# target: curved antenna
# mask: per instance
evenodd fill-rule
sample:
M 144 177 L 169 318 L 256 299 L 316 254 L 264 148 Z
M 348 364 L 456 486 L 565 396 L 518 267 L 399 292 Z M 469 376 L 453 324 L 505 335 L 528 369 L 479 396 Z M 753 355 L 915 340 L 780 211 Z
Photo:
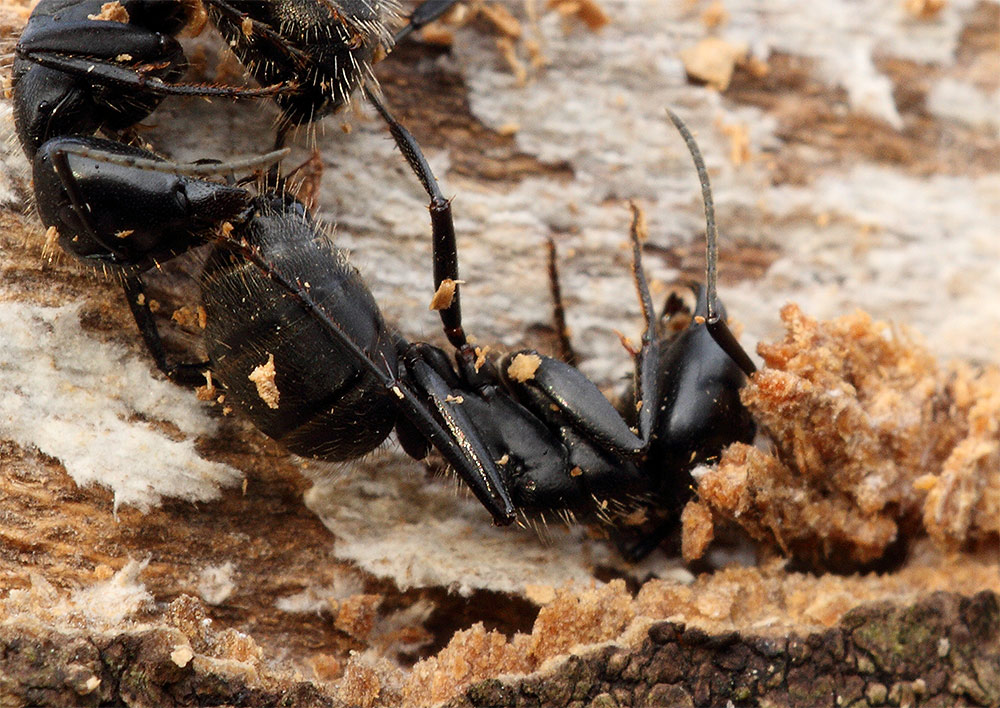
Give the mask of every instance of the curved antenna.
M 683 138 L 694 161 L 701 185 L 706 222 L 706 274 L 707 318 L 709 322 L 718 321 L 716 287 L 718 251 L 717 240 L 717 229 L 715 221 L 714 204 L 708 174 L 699 148 L 687 126 L 671 109 L 667 107 L 666 111 L 672 122 Z
M 747 353 L 739 344 L 726 323 L 718 313 L 716 292 L 718 249 L 717 243 L 718 237 L 714 211 L 714 204 L 708 174 L 699 148 L 687 126 L 671 109 L 667 108 L 667 114 L 683 138 L 695 163 L 701 185 L 706 222 L 706 298 L 707 310 L 706 325 L 709 332 L 718 345 L 723 349 L 748 377 L 756 371 L 756 367 Z
M 139 156 L 110 153 L 97 148 L 89 148 L 85 146 L 71 144 L 62 148 L 64 152 L 97 161 L 125 167 L 191 177 L 214 176 L 253 170 L 276 164 L 290 152 L 288 147 L 258 156 L 254 156 L 223 162 L 181 164 Z

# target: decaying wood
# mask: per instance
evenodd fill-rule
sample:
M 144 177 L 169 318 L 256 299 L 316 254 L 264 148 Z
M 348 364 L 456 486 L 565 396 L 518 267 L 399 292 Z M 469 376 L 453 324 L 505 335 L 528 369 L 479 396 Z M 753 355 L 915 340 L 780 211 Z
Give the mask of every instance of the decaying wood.
M 642 643 L 630 652 L 612 645 L 582 656 L 573 655 L 535 678 L 494 679 L 476 684 L 447 705 L 454 708 L 477 706 L 533 706 L 607 708 L 623 706 L 688 706 L 757 705 L 798 707 L 825 706 L 960 706 L 1000 704 L 1000 617 L 997 593 L 984 592 L 969 598 L 938 592 L 911 605 L 881 604 L 861 607 L 848 613 L 835 628 L 806 635 L 795 633 L 780 637 L 755 635 L 751 632 L 710 633 L 678 623 L 663 622 L 652 625 Z
M 483 510 L 392 448 L 340 469 L 295 459 L 226 410 L 224 399 L 174 388 L 153 371 L 116 283 L 47 248 L 45 230 L 31 211 L 27 166 L 14 145 L 0 147 L 0 353 L 0 705 L 535 705 L 607 707 L 677 705 L 1000 705 L 1000 578 L 995 531 L 982 474 L 921 481 L 912 464 L 875 521 L 888 529 L 875 546 L 830 560 L 813 528 L 782 546 L 786 506 L 700 504 L 689 516 L 703 534 L 686 539 L 693 567 L 661 551 L 640 567 L 626 565 L 597 530 L 552 525 L 543 541 L 533 531 L 493 529 Z M 435 30 L 446 45 L 408 43 L 377 68 L 387 99 L 427 150 L 458 215 L 466 327 L 491 351 L 527 346 L 554 352 L 545 243 L 557 242 L 569 328 L 584 371 L 614 395 L 631 363 L 613 331 L 638 332 L 627 253 L 628 199 L 638 198 L 651 216 L 645 261 L 657 300 L 680 278 L 703 278 L 700 201 L 688 157 L 664 122 L 660 103 L 669 102 L 689 119 L 709 160 L 724 237 L 720 254 L 722 295 L 748 346 L 780 338 L 779 308 L 793 298 L 807 315 L 830 321 L 859 306 L 922 332 L 933 363 L 958 356 L 969 378 L 996 364 L 1000 343 L 996 178 L 1000 141 L 990 97 L 1000 88 L 999 8 L 994 2 L 908 3 L 854 20 L 836 0 L 778 16 L 751 3 L 536 2 L 525 0 Z M 413 340 L 443 341 L 433 312 L 425 198 L 369 111 L 356 105 L 314 137 L 301 135 L 290 165 L 309 161 L 304 190 L 369 282 L 388 319 Z M 176 160 L 253 154 L 270 145 L 272 108 L 167 100 L 141 133 Z M 155 298 L 178 353 L 199 352 L 195 258 L 151 275 Z M 928 420 L 961 420 L 930 457 L 940 462 L 964 439 L 972 461 L 1000 435 L 992 410 L 942 386 L 952 398 L 929 394 Z M 699 78 L 678 57 L 708 38 L 701 51 L 723 48 L 721 72 Z M 206 72 L 240 72 L 201 38 L 191 57 Z M 4 46 L 12 45 L 29 6 L 0 2 Z M 871 575 L 812 574 L 798 565 L 816 560 L 839 570 L 878 569 Z M 809 462 L 794 429 L 779 457 Z M 752 545 L 736 524 L 764 542 Z

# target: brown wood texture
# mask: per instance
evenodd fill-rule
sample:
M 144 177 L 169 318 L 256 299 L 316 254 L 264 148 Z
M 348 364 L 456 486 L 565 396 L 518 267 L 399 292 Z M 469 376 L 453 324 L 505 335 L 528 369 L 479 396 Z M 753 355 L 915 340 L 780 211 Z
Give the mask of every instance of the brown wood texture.
M 975 539 L 930 540 L 913 511 L 884 510 L 900 540 L 824 573 L 823 539 L 803 533 L 784 549 L 766 512 L 747 525 L 753 541 L 716 508 L 715 542 L 695 566 L 665 548 L 640 565 L 625 564 L 599 530 L 553 523 L 546 531 L 492 528 L 483 510 L 394 447 L 337 468 L 292 457 L 239 418 L 162 379 L 147 358 L 117 284 L 64 255 L 44 256 L 45 231 L 31 207 L 30 171 L 13 139 L 0 152 L 0 705 L 518 705 L 599 707 L 681 705 L 1000 705 L 1000 569 L 995 531 L 977 521 Z M 640 327 L 626 248 L 629 198 L 646 208 L 652 234 L 643 252 L 657 301 L 679 280 L 703 277 L 701 204 L 689 158 L 662 116 L 663 105 L 675 106 L 697 133 L 712 174 L 722 229 L 721 293 L 749 348 L 781 338 L 780 307 L 794 299 L 808 315 L 826 321 L 860 308 L 919 333 L 933 361 L 958 358 L 970 376 L 997 364 L 1000 339 L 998 221 L 1000 15 L 996 2 L 905 3 L 879 9 L 826 0 L 809 7 L 760 7 L 748 2 L 510 1 L 440 30 L 452 44 L 407 43 L 376 68 L 387 99 L 425 148 L 456 209 L 468 330 L 497 350 L 528 346 L 554 352 L 544 243 L 551 236 L 558 245 L 570 326 L 586 372 L 612 397 L 622 390 L 630 366 L 616 329 L 635 340 Z M 315 209 L 364 275 L 389 320 L 411 340 L 444 341 L 433 312 L 425 199 L 371 111 L 360 102 L 316 132 L 296 134 L 290 164 L 321 165 Z M 242 103 L 167 100 L 140 133 L 176 161 L 261 153 L 271 145 L 274 109 Z M 197 257 L 150 275 L 163 315 L 197 304 Z M 687 75 L 681 56 L 711 36 L 707 59 L 741 55 L 724 90 Z M 202 78 L 232 80 L 242 70 L 219 55 L 218 37 L 185 40 Z M 11 51 L 30 6 L 0 2 L 3 47 Z M 171 347 L 188 356 L 199 352 L 197 327 L 172 329 Z M 985 411 L 978 432 L 996 455 L 997 413 Z M 979 500 L 996 480 L 986 474 L 970 478 Z M 8 99 L 2 99 L 0 119 L 12 131 Z M 610 23 L 592 28 L 599 5 Z M 845 432 L 840 450 L 862 438 Z M 962 422 L 948 444 L 969 433 Z M 954 508 L 981 514 L 975 502 Z

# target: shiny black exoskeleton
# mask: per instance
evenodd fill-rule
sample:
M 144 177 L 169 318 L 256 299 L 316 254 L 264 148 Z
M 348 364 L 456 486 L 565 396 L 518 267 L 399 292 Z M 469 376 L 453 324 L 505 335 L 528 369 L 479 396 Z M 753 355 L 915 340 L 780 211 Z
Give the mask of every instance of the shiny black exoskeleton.
M 677 335 L 662 332 L 646 288 L 636 224 L 632 230 L 634 271 L 646 326 L 636 358 L 635 385 L 620 414 L 591 381 L 569 364 L 525 349 L 492 362 L 479 354 L 464 335 L 458 294 L 439 312 L 455 356 L 428 344 L 411 344 L 387 327 L 365 283 L 298 202 L 278 191 L 256 196 L 240 187 L 187 176 L 171 166 L 156 170 L 156 156 L 95 138 L 66 138 L 44 148 L 36 159 L 36 194 L 44 217 L 78 255 L 136 268 L 212 239 L 218 244 L 202 275 L 201 288 L 207 315 L 206 344 L 213 374 L 227 389 L 227 403 L 244 412 L 257 427 L 298 454 L 332 460 L 351 459 L 376 448 L 394 428 L 405 451 L 419 460 L 436 447 L 501 525 L 523 514 L 554 510 L 609 517 L 640 505 L 655 510 L 654 519 L 676 509 L 693 465 L 716 456 L 726 443 L 752 438 L 754 425 L 739 401 L 739 390 L 753 367 L 713 307 L 711 287 L 699 296 L 694 320 Z M 431 197 L 435 285 L 458 280 L 457 254 L 450 208 L 412 136 L 377 103 L 403 153 Z
M 216 174 L 236 169 L 270 165 L 284 153 L 275 153 L 243 163 L 192 165 L 183 169 L 146 150 L 105 139 L 83 136 L 72 136 L 47 140 L 33 156 L 33 179 L 36 207 L 45 226 L 55 229 L 60 247 L 77 258 L 117 275 L 145 343 L 161 371 L 176 382 L 194 384 L 202 381 L 206 363 L 178 365 L 168 362 L 143 285 L 142 272 L 214 238 L 221 224 L 242 218 L 251 206 L 252 196 L 242 188 L 198 178 L 197 173 Z
M 167 95 L 243 98 L 275 97 L 283 112 L 279 143 L 288 127 L 317 119 L 341 107 L 357 87 L 371 78 L 371 62 L 391 49 L 394 39 L 389 29 L 397 17 L 393 0 L 204 0 L 204 5 L 233 50 L 263 87 L 253 88 L 180 83 L 188 63 L 176 36 L 192 19 L 195 0 L 41 0 L 33 11 L 15 49 L 12 78 L 15 123 L 21 145 L 30 159 L 41 145 L 52 137 L 120 132 L 145 119 Z M 415 11 L 398 38 L 444 14 L 458 0 L 426 0 Z
M 632 225 L 634 270 L 646 325 L 636 362 L 635 386 L 622 407 L 632 415 L 622 416 L 592 382 L 571 365 L 526 349 L 494 360 L 486 359 L 467 341 L 457 296 L 440 313 L 455 355 L 425 343 L 412 344 L 387 329 L 370 294 L 340 253 L 326 244 L 308 215 L 295 201 L 272 201 L 232 233 L 242 247 L 220 246 L 206 268 L 202 289 L 209 324 L 206 333 L 214 374 L 227 388 L 227 401 L 244 411 L 259 428 L 300 454 L 334 460 L 357 456 L 379 444 L 394 426 L 405 452 L 420 460 L 435 446 L 501 524 L 510 522 L 515 515 L 554 511 L 611 518 L 640 505 L 654 510 L 654 521 L 673 514 L 689 491 L 689 469 L 718 455 L 726 443 L 752 440 L 755 426 L 739 399 L 739 390 L 754 367 L 709 303 L 709 289 L 701 290 L 692 320 L 679 334 L 664 333 L 654 313 L 642 269 L 638 229 Z M 398 124 L 392 126 L 404 152 L 431 197 L 436 285 L 458 278 L 457 257 L 449 207 L 413 140 Z M 267 396 L 260 389 L 254 372 L 271 365 L 273 389 Z M 676 314 L 672 299 L 667 315 Z
M 35 157 L 36 195 L 44 221 L 58 230 L 60 239 L 75 255 L 122 269 L 138 269 L 212 240 L 219 243 L 204 268 L 201 285 L 207 315 L 206 344 L 215 378 L 226 386 L 228 402 L 246 413 L 259 428 L 299 454 L 333 460 L 352 459 L 380 446 L 394 426 L 408 450 L 419 450 L 422 458 L 431 444 L 439 450 L 499 522 L 510 522 L 515 510 L 496 466 L 478 443 L 467 438 L 468 423 L 437 417 L 427 402 L 434 397 L 409 376 L 405 361 L 424 371 L 416 350 L 387 328 L 369 291 L 342 253 L 333 248 L 301 203 L 278 191 L 256 196 L 239 187 L 180 174 L 185 168 L 169 165 L 150 153 L 102 139 L 72 137 L 48 141 Z M 274 363 L 274 397 L 265 397 L 248 377 L 270 358 Z M 158 330 L 147 310 L 140 323 L 147 344 L 164 369 Z M 167 367 L 173 372 L 194 373 L 205 367 Z M 450 224 L 450 215 L 438 221 Z
M 89 137 L 66 137 L 47 141 L 36 154 L 33 163 L 33 178 L 38 211 L 44 224 L 57 228 L 60 246 L 77 258 L 131 270 L 144 270 L 202 243 L 224 221 L 235 219 L 249 206 L 250 196 L 245 189 L 195 178 L 176 172 L 152 169 L 158 164 L 168 168 L 168 163 L 154 153 L 114 141 Z
M 190 4 L 179 0 L 122 0 L 112 8 L 102 9 L 103 0 L 41 0 L 33 11 L 15 49 L 12 79 L 14 117 L 19 140 L 29 159 L 50 138 L 72 135 L 89 135 L 101 130 L 111 133 L 126 130 L 149 115 L 167 95 L 247 97 L 272 96 L 278 87 L 259 89 L 198 85 L 178 83 L 188 67 L 185 55 L 175 35 L 187 24 Z
M 135 180 L 121 172 L 124 163 L 108 161 L 113 156 L 163 163 L 159 157 L 147 151 L 90 137 L 99 131 L 114 137 L 148 116 L 167 95 L 234 97 L 287 96 L 289 111 L 309 94 L 332 111 L 360 81 L 366 62 L 337 52 L 354 52 L 357 41 L 373 52 L 375 45 L 386 41 L 387 8 L 381 3 L 355 0 L 341 6 L 315 1 L 286 0 L 240 5 L 275 24 L 252 20 L 222 0 L 205 0 L 221 23 L 239 20 L 243 38 L 255 37 L 241 56 L 256 57 L 254 67 L 277 71 L 274 84 L 258 89 L 180 83 L 188 63 L 175 35 L 196 17 L 191 0 L 42 0 L 36 6 L 16 47 L 12 79 L 14 115 L 18 138 L 27 156 L 34 161 L 37 203 L 44 222 L 59 231 L 59 243 L 71 254 L 117 271 L 142 335 L 161 370 L 176 381 L 193 382 L 199 377 L 199 368 L 168 364 L 144 292 L 142 272 L 162 260 L 189 249 L 211 223 L 214 227 L 245 207 L 246 193 L 155 168 Z M 421 26 L 443 13 L 456 0 L 428 0 L 416 9 L 408 29 Z M 119 201 L 150 214 L 145 227 L 134 229 L 120 225 L 134 216 L 119 209 Z M 334 66 L 351 67 L 351 74 L 332 84 L 324 73 L 327 57 Z M 331 85 L 343 88 L 337 101 L 328 102 Z M 326 38 L 317 44 L 306 41 L 316 35 Z M 263 56 L 269 50 L 282 60 Z M 337 49 L 338 41 L 352 46 Z
M 709 286 L 699 299 L 694 319 L 679 335 L 661 333 L 642 273 L 638 236 L 633 225 L 634 270 L 645 322 L 633 389 L 619 412 L 577 368 L 529 350 L 492 362 L 481 357 L 465 338 L 458 292 L 440 314 L 455 357 L 429 344 L 410 344 L 386 327 L 378 308 L 357 272 L 330 246 L 303 206 L 277 189 L 258 196 L 239 186 L 203 178 L 205 173 L 222 174 L 238 166 L 170 166 L 153 153 L 91 135 L 98 130 L 114 133 L 147 116 L 165 95 L 260 95 L 276 92 L 180 85 L 185 60 L 173 36 L 185 20 L 177 0 L 126 0 L 117 19 L 91 19 L 102 12 L 98 1 L 42 0 L 17 48 L 14 85 L 18 135 L 33 161 L 36 201 L 45 224 L 57 230 L 62 247 L 82 259 L 116 268 L 145 341 L 159 367 L 177 380 L 194 380 L 205 364 L 169 365 L 139 278 L 143 270 L 206 242 L 218 242 L 200 283 L 208 316 L 207 345 L 212 370 L 227 389 L 228 400 L 266 433 L 300 454 L 336 460 L 359 456 L 379 445 L 394 428 L 404 449 L 418 460 L 436 447 L 499 523 L 510 523 L 516 514 L 560 510 L 603 516 L 638 505 L 671 513 L 685 494 L 690 467 L 716 455 L 727 442 L 751 439 L 754 427 L 737 394 L 753 366 L 715 310 L 714 255 L 709 258 Z M 265 37 L 265 44 L 247 44 L 244 61 L 277 66 L 288 124 L 310 119 L 341 104 L 355 84 L 335 70 L 314 66 L 340 51 L 304 43 L 317 24 L 351 29 L 349 38 L 338 30 L 323 34 L 324 42 L 355 44 L 362 60 L 385 44 L 385 25 L 364 25 L 340 16 L 341 10 L 385 12 L 384 7 L 360 0 L 339 0 L 328 17 L 289 1 L 259 3 L 270 13 L 259 20 L 218 0 L 207 0 L 214 12 L 238 24 L 244 37 Z M 435 287 L 458 280 L 457 252 L 450 208 L 414 140 L 369 90 L 369 96 L 431 198 Z M 454 0 L 429 0 L 411 17 L 410 29 L 444 11 Z M 366 65 L 348 53 L 351 65 Z M 280 12 L 295 12 L 287 23 Z

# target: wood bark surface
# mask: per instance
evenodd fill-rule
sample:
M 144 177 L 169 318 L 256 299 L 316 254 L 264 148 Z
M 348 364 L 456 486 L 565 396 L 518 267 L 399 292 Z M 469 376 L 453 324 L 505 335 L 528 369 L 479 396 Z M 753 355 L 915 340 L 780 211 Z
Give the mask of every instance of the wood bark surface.
M 482 509 L 393 446 L 340 468 L 293 458 L 239 418 L 162 379 L 145 354 L 117 283 L 64 256 L 42 256 L 46 233 L 31 207 L 30 171 L 14 140 L 6 143 L 0 177 L 0 705 L 527 705 L 550 706 L 765 705 L 1000 705 L 1000 571 L 995 540 L 945 553 L 914 529 L 908 554 L 870 575 L 814 576 L 739 537 L 720 540 L 700 566 L 688 567 L 664 548 L 639 565 L 624 564 L 610 543 L 583 527 L 550 524 L 544 540 L 532 529 L 494 529 Z M 498 2 L 466 24 L 447 26 L 451 47 L 415 41 L 402 46 L 376 68 L 387 100 L 424 146 L 447 194 L 455 196 L 467 329 L 495 349 L 554 348 L 544 242 L 555 238 L 580 368 L 613 397 L 622 391 L 631 364 L 615 330 L 636 339 L 640 328 L 626 244 L 630 198 L 645 207 L 651 231 L 643 254 L 658 301 L 678 279 L 703 278 L 702 207 L 690 159 L 662 113 L 672 105 L 696 131 L 712 175 L 722 232 L 721 294 L 749 349 L 780 334 L 779 307 L 792 299 L 814 318 L 829 319 L 859 308 L 922 334 L 933 355 L 981 367 L 1000 362 L 1000 240 L 1000 123 L 1000 13 L 996 2 L 799 3 L 602 1 L 609 23 L 593 30 L 579 13 L 595 2 Z M 297 134 L 290 167 L 318 152 L 322 173 L 314 209 L 366 278 L 387 318 L 413 341 L 445 342 L 428 306 L 432 293 L 426 200 L 370 109 L 360 102 L 313 134 Z M 177 161 L 259 154 L 271 146 L 274 110 L 267 106 L 171 99 L 155 112 L 141 134 Z M 165 313 L 198 303 L 196 257 L 151 274 L 151 290 Z M 691 78 L 689 54 L 708 37 L 723 41 L 709 57 L 734 52 L 725 89 Z M 219 39 L 185 40 L 202 73 L 230 80 L 241 72 L 233 61 L 217 61 Z M 6 0 L 0 5 L 4 47 L 11 50 L 30 6 Z M 171 335 L 177 353 L 198 355 L 196 328 Z M 1 100 L 0 121 L 12 131 L 9 99 Z M 516 18 L 521 34 L 512 33 L 497 7 Z

